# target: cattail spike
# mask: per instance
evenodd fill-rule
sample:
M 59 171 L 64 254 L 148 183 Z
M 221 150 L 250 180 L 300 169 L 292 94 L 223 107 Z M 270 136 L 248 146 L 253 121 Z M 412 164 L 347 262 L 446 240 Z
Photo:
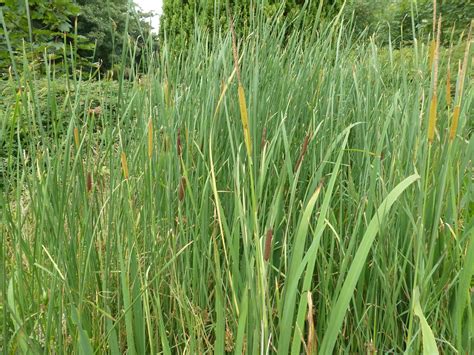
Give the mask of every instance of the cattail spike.
M 184 176 L 182 176 L 180 181 L 178 193 L 178 198 L 180 202 L 183 201 L 185 194 L 186 184 L 186 180 Z
M 87 187 L 87 191 L 89 194 L 92 190 L 92 185 L 93 181 L 92 180 L 92 176 L 90 172 L 87 175 L 86 185 Z
M 177 133 L 177 153 L 180 158 L 182 157 L 182 150 L 181 137 L 181 133 L 180 128 L 178 128 Z
M 271 228 L 267 230 L 265 243 L 264 256 L 264 260 L 267 261 L 270 259 L 271 253 L 272 239 L 273 235 L 273 231 Z
M 79 138 L 79 132 L 77 127 L 74 127 L 74 132 L 73 130 L 74 137 L 74 141 L 77 148 L 78 148 L 80 143 Z
M 436 46 L 436 40 L 433 38 L 430 44 L 429 53 L 429 67 L 432 68 L 435 54 Z
M 452 102 L 451 93 L 451 78 L 449 64 L 450 66 L 450 61 L 448 61 L 447 77 L 446 82 L 446 98 L 447 106 L 450 107 Z
M 239 103 L 241 115 L 241 119 L 243 127 L 244 133 L 244 138 L 248 154 L 250 156 L 252 152 L 251 138 L 250 133 L 248 121 L 248 116 L 246 104 L 245 93 L 243 87 L 239 83 L 238 91 Z
M 437 113 L 437 98 L 436 94 L 433 94 L 433 95 L 430 106 L 429 117 L 428 135 L 428 139 L 429 143 L 432 143 L 434 139 L 436 125 Z
M 454 139 L 456 135 L 458 125 L 460 110 L 460 106 L 456 106 L 454 109 L 453 114 L 453 116 L 450 129 L 449 140 L 452 142 Z
M 124 176 L 124 177 L 127 181 L 129 177 L 129 172 L 128 167 L 126 155 L 124 151 L 122 151 L 121 156 L 121 160 L 122 168 Z

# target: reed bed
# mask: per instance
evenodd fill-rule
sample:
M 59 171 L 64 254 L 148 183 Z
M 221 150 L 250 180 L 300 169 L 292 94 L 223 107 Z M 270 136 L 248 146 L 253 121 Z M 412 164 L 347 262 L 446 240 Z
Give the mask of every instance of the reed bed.
M 472 353 L 474 349 L 473 301 L 474 239 L 472 160 L 474 149 L 472 117 L 473 91 L 470 39 L 460 38 L 463 61 L 450 56 L 452 52 L 439 47 L 439 39 L 413 42 L 410 56 L 400 56 L 398 48 L 380 48 L 371 40 L 354 39 L 343 18 L 337 17 L 330 23 L 316 23 L 313 31 L 285 33 L 285 24 L 258 23 L 250 36 L 238 39 L 234 34 L 197 32 L 186 53 L 177 56 L 163 43 L 158 54 L 150 51 L 143 63 L 124 56 L 122 74 L 126 65 L 146 71 L 146 80 L 120 78 L 118 91 L 104 84 L 103 97 L 114 97 L 112 104 L 89 94 L 90 81 L 82 80 L 72 54 L 63 53 L 71 68 L 65 97 L 56 97 L 55 69 L 46 60 L 43 64 L 47 77 L 48 112 L 37 109 L 45 95 L 28 63 L 16 63 L 23 70 L 19 78 L 10 77 L 14 97 L 0 114 L 2 129 L 1 146 L 9 155 L 2 162 L 2 191 L 0 195 L 0 350 L 9 353 L 217 353 L 404 353 Z M 26 126 L 31 134 L 26 141 L 20 128 Z M 446 90 L 436 89 L 447 79 Z

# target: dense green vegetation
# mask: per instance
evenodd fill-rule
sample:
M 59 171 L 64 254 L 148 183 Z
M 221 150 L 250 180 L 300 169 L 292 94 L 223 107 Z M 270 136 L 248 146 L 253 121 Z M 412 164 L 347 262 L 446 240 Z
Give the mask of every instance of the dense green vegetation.
M 45 55 L 59 69 L 68 70 L 61 65 L 66 56 L 74 56 L 75 64 L 82 66 L 85 71 L 91 67 L 97 67 L 99 62 L 103 70 L 111 69 L 114 63 L 120 63 L 125 32 L 132 39 L 150 37 L 150 28 L 146 21 L 148 14 L 138 13 L 130 5 L 129 0 L 79 0 L 75 1 L 65 0 L 21 0 L 6 0 L 0 10 L 0 69 L 4 79 L 7 75 L 9 66 L 15 72 L 17 66 L 21 66 L 24 58 L 33 66 L 44 61 Z M 139 56 L 144 46 L 143 41 L 137 47 Z
M 81 44 L 73 39 L 61 49 L 61 65 L 47 57 L 21 56 L 15 48 L 5 54 L 17 58 L 17 75 L 8 74 L 0 87 L 0 353 L 165 353 L 277 353 L 281 354 L 382 353 L 472 353 L 474 349 L 474 290 L 474 184 L 472 179 L 474 148 L 472 111 L 474 100 L 472 30 L 442 37 L 443 27 L 415 41 L 385 42 L 358 28 L 345 11 L 313 21 L 288 22 L 278 11 L 268 18 L 268 8 L 256 7 L 250 35 L 236 18 L 234 36 L 227 23 L 220 31 L 197 25 L 180 51 L 173 37 L 164 36 L 157 54 L 151 37 L 136 42 L 120 34 L 122 49 L 110 54 L 118 76 L 90 75 L 80 58 Z M 127 11 L 125 23 L 130 23 L 134 11 Z M 99 15 L 87 28 L 92 32 Z M 296 19 L 309 13 L 295 11 Z
M 202 1 L 196 0 L 164 0 L 160 29 L 160 37 L 163 41 L 166 37 L 173 50 L 182 51 L 193 39 L 196 28 L 215 36 L 216 33 L 228 31 L 228 14 L 232 13 L 235 19 L 237 32 L 244 37 L 250 33 L 259 19 L 253 16 L 257 7 L 262 9 L 260 15 L 266 18 L 272 18 L 277 21 L 286 23 L 291 31 L 293 22 L 305 22 L 308 28 L 313 27 L 314 22 L 321 17 L 321 13 L 329 17 L 335 14 L 343 2 L 339 0 L 316 1 L 294 0 L 281 1 L 277 0 L 266 0 L 259 2 L 251 0 L 206 0 Z
M 431 33 L 433 13 L 433 0 L 420 0 L 416 1 L 408 0 L 350 0 L 345 2 L 340 0 L 263 0 L 261 3 L 263 8 L 262 15 L 287 26 L 287 32 L 291 32 L 295 24 L 300 31 L 300 22 L 304 23 L 303 28 L 310 31 L 314 28 L 313 24 L 322 20 L 328 20 L 334 18 L 341 10 L 347 21 L 352 22 L 352 29 L 357 36 L 365 32 L 375 36 L 376 41 L 380 44 L 387 45 L 390 37 L 393 45 L 409 45 L 415 37 L 420 38 L 425 37 Z M 248 0 L 241 1 L 213 0 L 200 1 L 194 0 L 164 0 L 163 15 L 160 28 L 160 35 L 163 40 L 166 36 L 173 48 L 182 51 L 194 37 L 196 25 L 209 34 L 228 30 L 227 14 L 232 13 L 236 19 L 238 33 L 245 38 L 253 29 L 255 21 L 259 20 L 252 17 L 253 9 L 259 6 L 260 2 Z M 443 13 L 443 31 L 442 40 L 444 44 L 449 44 L 463 32 L 467 31 L 471 21 L 474 17 L 474 2 L 467 0 L 453 0 L 449 1 L 437 1 L 438 13 Z

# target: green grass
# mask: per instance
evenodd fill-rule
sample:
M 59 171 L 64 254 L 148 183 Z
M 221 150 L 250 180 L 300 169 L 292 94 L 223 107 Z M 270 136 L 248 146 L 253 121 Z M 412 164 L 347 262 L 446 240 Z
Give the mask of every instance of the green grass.
M 46 79 L 39 79 L 27 63 L 17 63 L 21 82 L 11 76 L 0 113 L 1 180 L 0 209 L 0 349 L 8 353 L 193 353 L 302 353 L 312 341 L 319 353 L 428 352 L 436 346 L 442 353 L 471 353 L 474 349 L 472 276 L 474 272 L 473 166 L 472 109 L 474 93 L 469 60 L 462 93 L 458 73 L 451 73 L 461 111 L 455 140 L 448 140 L 453 108 L 446 105 L 445 76 L 448 59 L 445 50 L 440 59 L 437 131 L 432 145 L 427 138 L 429 108 L 432 91 L 432 71 L 428 64 L 429 43 L 416 42 L 409 57 L 391 48 L 380 49 L 372 42 L 356 42 L 337 18 L 332 24 L 319 26 L 313 36 L 297 32 L 284 36 L 281 27 L 259 26 L 250 37 L 240 40 L 240 74 L 246 98 L 252 151 L 249 156 L 244 140 L 230 34 L 212 35 L 198 32 L 187 53 L 177 57 L 168 51 L 166 43 L 141 66 L 148 71 L 139 82 L 132 72 L 131 81 L 84 80 L 69 58 L 71 76 L 57 83 L 53 67 L 43 62 Z M 269 261 L 263 257 L 268 230 L 273 230 Z M 313 317 L 316 339 L 308 339 L 308 317 Z M 101 114 L 90 114 L 89 108 L 102 106 Z M 314 307 L 308 310 L 308 292 Z

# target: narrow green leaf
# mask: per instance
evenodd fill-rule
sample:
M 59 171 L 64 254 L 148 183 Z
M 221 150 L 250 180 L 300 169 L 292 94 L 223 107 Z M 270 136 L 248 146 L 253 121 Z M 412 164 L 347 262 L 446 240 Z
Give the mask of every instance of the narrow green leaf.
M 420 302 L 420 296 L 418 287 L 416 287 L 413 293 L 413 301 L 414 313 L 420 320 L 421 328 L 422 332 L 423 346 L 423 355 L 438 355 L 439 353 L 436 344 L 435 338 L 431 328 L 427 322 L 422 310 Z

